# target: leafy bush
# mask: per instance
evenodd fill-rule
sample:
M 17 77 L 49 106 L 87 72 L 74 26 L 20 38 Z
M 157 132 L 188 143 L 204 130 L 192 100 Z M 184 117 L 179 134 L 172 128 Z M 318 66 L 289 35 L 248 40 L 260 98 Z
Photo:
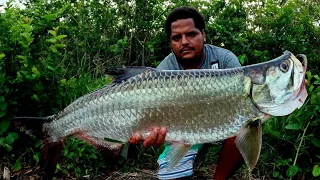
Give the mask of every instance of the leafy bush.
M 285 49 L 295 54 L 307 54 L 309 71 L 307 76 L 309 97 L 307 103 L 288 117 L 274 118 L 264 125 L 264 146 L 257 170 L 253 173 L 264 175 L 268 174 L 271 178 L 286 179 L 293 177 L 304 177 L 308 179 L 319 177 L 320 155 L 319 123 L 320 95 L 319 83 L 320 7 L 318 1 L 261 1 L 257 2 L 246 0 L 214 1 L 210 2 L 204 1 L 174 0 L 169 2 L 165 0 L 125 1 L 120 0 L 104 1 L 66 0 L 68 1 L 52 0 L 27 1 L 23 10 L 13 6 L 11 0 L 6 4 L 4 10 L 0 14 L 0 154 L 4 155 L 1 161 L 6 164 L 11 164 L 11 168 L 17 171 L 29 165 L 39 165 L 41 157 L 39 139 L 31 138 L 15 130 L 11 120 L 16 116 L 46 116 L 57 112 L 82 95 L 106 84 L 111 80 L 105 76 L 106 69 L 117 66 L 130 65 L 155 66 L 171 51 L 163 27 L 165 16 L 172 8 L 183 5 L 190 5 L 200 9 L 207 23 L 206 30 L 208 43 L 224 47 L 233 51 L 243 65 L 266 61 L 281 55 Z M 89 174 L 98 175 L 99 168 L 108 169 L 108 164 L 102 160 L 96 150 L 85 143 L 71 138 L 66 143 L 57 172 L 62 177 L 74 176 L 78 177 Z M 117 168 L 124 172 L 134 171 L 136 167 L 156 169 L 156 158 L 162 150 L 145 150 L 137 146 L 132 157 L 127 161 L 120 161 Z M 210 152 L 217 152 L 215 147 Z M 203 164 L 209 160 L 205 157 Z
M 265 134 L 264 139 L 265 139 L 264 150 L 260 159 L 263 169 L 267 168 L 269 171 L 273 172 L 273 177 L 280 179 L 288 179 L 296 176 L 303 177 L 306 179 L 311 179 L 319 176 L 320 151 L 320 131 L 319 127 L 320 121 L 320 78 L 318 75 L 314 75 L 309 71 L 306 78 L 308 82 L 307 89 L 309 96 L 303 107 L 286 117 L 275 117 L 265 123 L 263 130 Z

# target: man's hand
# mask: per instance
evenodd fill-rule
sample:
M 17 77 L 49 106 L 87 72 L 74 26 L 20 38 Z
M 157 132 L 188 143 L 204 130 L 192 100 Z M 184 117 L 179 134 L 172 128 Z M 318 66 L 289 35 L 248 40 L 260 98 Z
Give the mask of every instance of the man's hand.
M 143 141 L 143 146 L 146 148 L 148 148 L 152 146 L 157 147 L 161 146 L 164 143 L 167 131 L 167 129 L 163 127 L 162 128 L 158 127 L 154 127 L 156 128 L 153 128 L 150 134 L 147 138 L 143 140 L 142 137 L 142 135 L 138 132 L 133 135 L 130 139 L 129 142 L 132 144 L 137 144 L 141 141 Z

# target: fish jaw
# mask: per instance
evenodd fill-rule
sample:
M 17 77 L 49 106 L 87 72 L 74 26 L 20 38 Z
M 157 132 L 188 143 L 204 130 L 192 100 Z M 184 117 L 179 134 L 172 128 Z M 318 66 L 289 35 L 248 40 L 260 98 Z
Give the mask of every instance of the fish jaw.
M 306 89 L 307 88 L 303 85 L 301 85 L 301 88 L 297 96 L 293 99 L 283 104 L 277 105 L 272 105 L 263 107 L 261 106 L 259 107 L 262 112 L 269 114 L 273 116 L 285 116 L 291 113 L 296 109 L 300 109 L 301 107 L 304 103 L 308 95 Z

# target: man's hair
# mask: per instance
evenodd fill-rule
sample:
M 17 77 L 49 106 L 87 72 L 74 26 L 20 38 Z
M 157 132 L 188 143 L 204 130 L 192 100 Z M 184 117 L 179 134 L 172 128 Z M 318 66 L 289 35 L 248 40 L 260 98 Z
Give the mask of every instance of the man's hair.
M 165 24 L 165 30 L 168 37 L 169 38 L 171 34 L 171 24 L 176 21 L 181 19 L 185 19 L 192 18 L 194 22 L 196 29 L 197 27 L 200 31 L 205 30 L 205 22 L 203 17 L 195 8 L 183 6 L 184 7 L 179 7 L 175 9 L 171 12 L 169 14 L 167 17 Z

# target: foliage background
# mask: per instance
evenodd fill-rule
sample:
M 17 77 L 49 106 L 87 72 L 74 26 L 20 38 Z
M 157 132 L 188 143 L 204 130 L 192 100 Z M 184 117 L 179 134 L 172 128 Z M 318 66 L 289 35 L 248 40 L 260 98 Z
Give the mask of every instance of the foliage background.
M 110 79 L 104 74 L 108 68 L 134 65 L 155 67 L 171 50 L 163 28 L 166 15 L 175 7 L 187 5 L 199 8 L 206 21 L 207 43 L 216 45 L 231 50 L 238 56 L 241 63 L 245 65 L 263 62 L 278 57 L 287 49 L 295 54 L 305 54 L 308 58 L 308 87 L 309 97 L 306 105 L 289 116 L 273 119 L 264 124 L 263 149 L 258 165 L 252 176 L 276 179 L 316 179 L 320 174 L 320 131 L 319 124 L 320 98 L 319 75 L 320 63 L 319 59 L 320 51 L 320 1 L 294 0 L 264 0 L 260 1 L 244 0 L 231 0 L 227 1 L 215 0 L 208 1 L 192 0 L 106 0 L 101 1 L 91 0 L 50 0 L 31 0 L 23 2 L 26 8 L 22 9 L 15 7 L 11 1 L 3 5 L 4 10 L 0 14 L 0 155 L 0 168 L 8 167 L 17 175 L 28 170 L 36 175 L 41 157 L 40 142 L 15 130 L 12 121 L 13 116 L 46 116 L 57 112 L 82 95 L 108 83 Z M 156 159 L 162 149 L 144 149 L 139 146 L 132 147 L 130 160 L 121 160 L 116 165 L 116 169 L 111 169 L 108 162 L 104 161 L 98 152 L 83 142 L 70 138 L 63 151 L 57 171 L 57 177 L 81 177 L 88 175 L 95 177 L 108 177 L 107 172 L 119 172 L 126 173 L 135 172 L 141 169 L 157 170 Z M 210 177 L 211 165 L 216 163 L 220 146 L 209 148 L 206 155 L 199 156 L 196 171 Z M 247 174 L 244 167 L 237 174 L 242 177 Z

